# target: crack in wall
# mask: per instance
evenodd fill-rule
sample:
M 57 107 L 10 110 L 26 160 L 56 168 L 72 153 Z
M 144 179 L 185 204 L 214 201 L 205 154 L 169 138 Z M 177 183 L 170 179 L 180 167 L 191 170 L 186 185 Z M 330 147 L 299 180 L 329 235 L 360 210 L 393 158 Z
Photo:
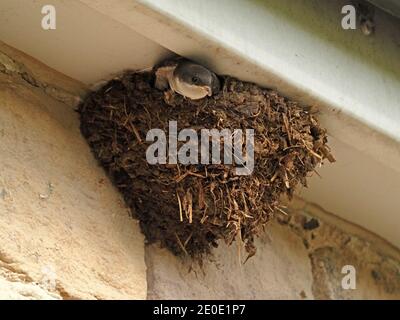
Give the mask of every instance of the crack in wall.
M 75 298 L 69 295 L 57 284 L 55 290 L 50 291 L 46 288 L 36 281 L 26 272 L 22 269 L 15 266 L 17 263 L 8 257 L 2 252 L 0 250 L 0 279 L 2 278 L 10 283 L 14 283 L 21 284 L 28 286 L 30 285 L 32 290 L 36 290 L 38 289 L 42 291 L 50 297 L 58 299 L 60 298 L 65 299 L 73 299 Z M 27 298 L 33 298 L 33 293 L 28 291 L 26 286 L 26 290 L 18 291 L 18 293 Z
M 0 268 L 5 269 L 6 271 L 11 273 L 19 279 L 23 281 L 35 282 L 34 281 L 26 272 L 25 272 L 21 269 L 15 266 L 16 263 L 13 260 L 6 256 L 4 252 L 0 251 Z

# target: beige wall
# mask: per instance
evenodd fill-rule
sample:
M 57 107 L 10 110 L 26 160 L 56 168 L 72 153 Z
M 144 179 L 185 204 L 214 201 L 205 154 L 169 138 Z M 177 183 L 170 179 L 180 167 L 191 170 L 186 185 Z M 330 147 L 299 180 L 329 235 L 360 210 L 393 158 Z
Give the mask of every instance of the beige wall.
M 400 255 L 398 251 L 377 237 L 355 226 L 343 221 L 300 199 L 296 199 L 292 204 L 290 209 L 286 209 L 291 215 L 278 214 L 277 219 L 268 225 L 265 232 L 256 242 L 258 253 L 243 265 L 246 254 L 235 244 L 229 247 L 222 243 L 216 251 L 212 261 L 206 262 L 201 268 L 189 261 L 181 261 L 156 245 L 146 247 L 146 262 L 148 270 L 148 298 L 153 299 L 400 299 Z M 346 265 L 353 265 L 356 271 L 356 289 L 345 290 L 342 286 L 342 268 Z M 311 219 L 316 219 L 319 225 L 311 231 L 303 226 Z
M 80 135 L 78 116 L 74 108 L 85 88 L 75 82 L 20 53 L 0 43 L 0 209 L 0 298 L 47 299 L 51 298 L 122 299 L 145 299 L 147 291 L 143 236 L 136 221 L 131 219 L 122 199 L 94 159 L 86 143 Z M 51 278 L 55 280 L 55 287 L 48 283 Z

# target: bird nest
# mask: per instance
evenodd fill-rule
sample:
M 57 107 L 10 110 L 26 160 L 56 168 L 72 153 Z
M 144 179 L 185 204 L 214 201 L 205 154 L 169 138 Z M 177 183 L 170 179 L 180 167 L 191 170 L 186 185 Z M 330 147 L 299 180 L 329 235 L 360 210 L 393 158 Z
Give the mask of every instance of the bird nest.
M 270 90 L 229 77 L 223 78 L 221 91 L 216 95 L 199 100 L 190 100 L 178 95 L 166 94 L 152 87 L 152 74 L 128 72 L 118 79 L 114 79 L 95 92 L 91 92 L 79 108 L 81 120 L 81 131 L 86 138 L 94 154 L 122 194 L 134 217 L 139 219 L 141 228 L 148 242 L 158 242 L 175 254 L 201 258 L 210 253 L 213 247 L 217 247 L 220 239 L 230 244 L 235 240 L 241 241 L 250 257 L 256 252 L 254 240 L 273 216 L 274 211 L 279 208 L 282 195 L 292 196 L 298 185 L 307 186 L 306 179 L 324 159 L 334 161 L 327 144 L 326 130 L 322 128 L 312 112 Z M 150 129 L 158 128 L 168 133 L 170 120 L 176 121 L 178 131 L 185 128 L 199 130 L 203 128 L 223 130 L 254 129 L 254 168 L 250 175 L 237 175 L 234 170 L 240 165 L 214 164 L 149 164 L 146 158 L 146 152 L 153 141 L 146 141 L 146 136 Z M 184 143 L 178 141 L 178 147 Z

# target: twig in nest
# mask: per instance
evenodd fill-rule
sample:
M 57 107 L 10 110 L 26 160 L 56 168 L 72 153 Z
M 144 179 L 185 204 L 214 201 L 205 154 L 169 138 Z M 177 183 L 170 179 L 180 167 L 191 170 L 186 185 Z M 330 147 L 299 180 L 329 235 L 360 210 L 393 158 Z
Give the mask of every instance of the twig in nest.
M 182 250 L 186 255 L 189 255 L 187 251 L 181 241 L 178 235 L 175 233 L 175 234 L 178 244 Z
M 276 209 L 280 211 L 280 212 L 286 216 L 288 216 L 288 213 L 283 210 L 279 207 L 277 205 Z
M 138 131 L 134 125 L 130 122 L 131 127 L 134 133 L 140 144 L 142 144 L 143 141 L 142 140 Z
M 180 217 L 180 221 L 183 222 L 183 218 L 182 205 L 178 192 L 176 193 L 177 197 L 179 206 Z

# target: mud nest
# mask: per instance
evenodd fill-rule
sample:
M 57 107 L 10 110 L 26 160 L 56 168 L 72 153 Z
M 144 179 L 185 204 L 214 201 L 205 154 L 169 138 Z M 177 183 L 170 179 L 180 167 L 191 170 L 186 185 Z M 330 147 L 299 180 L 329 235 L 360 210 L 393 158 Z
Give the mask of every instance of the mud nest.
M 178 95 L 167 95 L 152 86 L 152 74 L 128 72 L 119 78 L 112 80 L 95 92 L 90 93 L 80 106 L 81 129 L 93 152 L 123 196 L 133 215 L 140 220 L 141 228 L 148 242 L 159 242 L 175 254 L 201 258 L 209 254 L 221 239 L 230 245 L 235 239 L 242 242 L 250 257 L 255 253 L 254 239 L 262 230 L 280 204 L 281 196 L 286 195 L 290 198 L 298 184 L 306 186 L 306 179 L 324 159 L 334 161 L 327 144 L 326 130 L 320 126 L 313 112 L 279 95 L 273 91 L 228 77 L 221 77 L 222 89 L 217 95 L 193 102 Z M 212 164 L 205 165 L 197 164 L 149 164 L 146 158 L 146 150 L 154 141 L 146 141 L 146 135 L 150 129 L 157 128 L 164 130 L 168 136 L 169 121 L 177 120 L 178 131 L 185 128 L 227 129 L 254 129 L 254 169 L 252 175 L 236 175 L 234 171 L 236 165 Z

